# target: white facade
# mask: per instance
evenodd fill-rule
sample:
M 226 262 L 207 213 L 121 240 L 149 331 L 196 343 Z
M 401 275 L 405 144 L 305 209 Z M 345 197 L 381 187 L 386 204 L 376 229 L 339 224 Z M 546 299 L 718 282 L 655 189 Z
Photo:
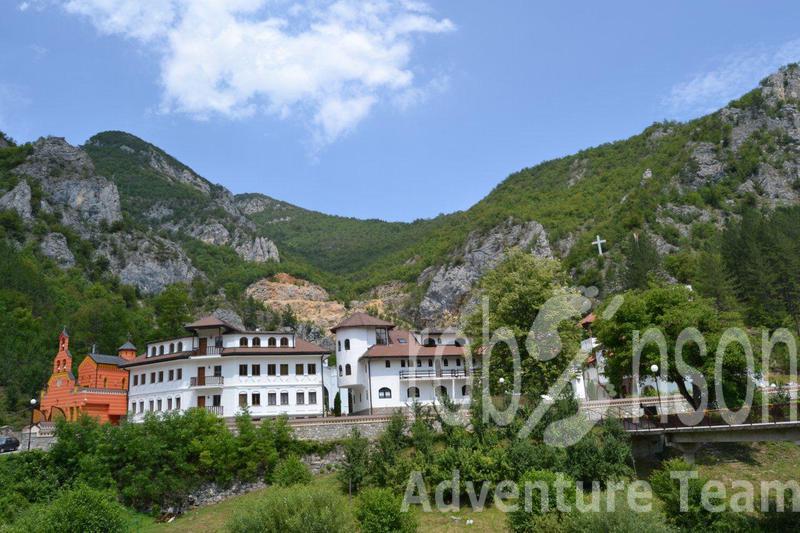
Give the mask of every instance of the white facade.
M 195 329 L 195 335 L 191 336 L 148 343 L 146 355 L 138 357 L 126 367 L 130 370 L 129 389 L 129 416 L 134 420 L 142 420 L 147 412 L 181 411 L 198 406 L 225 417 L 233 417 L 245 407 L 254 418 L 283 415 L 295 417 L 322 416 L 325 399 L 323 383 L 326 350 L 282 332 L 251 332 L 231 331 L 226 324 L 225 328 Z M 178 346 L 182 346 L 184 351 L 177 351 Z
M 471 371 L 467 366 L 463 347 L 455 340 L 464 341 L 454 335 L 430 335 L 394 329 L 393 325 L 364 316 L 354 325 L 348 324 L 349 319 L 335 328 L 336 342 L 336 366 L 341 397 L 343 414 L 363 414 L 389 411 L 393 409 L 410 407 L 415 401 L 425 405 L 441 401 L 437 394 L 444 394 L 455 403 L 468 403 L 470 399 Z M 428 341 L 429 346 L 423 346 L 422 341 Z

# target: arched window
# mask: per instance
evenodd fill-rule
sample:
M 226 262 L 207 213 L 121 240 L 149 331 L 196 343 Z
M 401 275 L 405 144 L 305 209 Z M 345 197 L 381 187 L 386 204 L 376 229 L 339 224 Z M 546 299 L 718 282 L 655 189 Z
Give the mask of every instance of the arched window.
M 436 345 L 436 343 L 434 339 L 432 338 L 427 338 L 424 344 L 424 346 L 429 347 L 435 347 Z
M 350 350 L 350 341 L 349 339 L 345 339 L 344 344 L 344 349 L 346 350 Z
M 163 355 L 164 353 L 164 345 L 160 345 L 162 346 L 159 346 L 159 355 Z
M 242 347 L 247 347 L 248 345 L 248 339 L 245 337 L 241 337 L 239 341 L 239 346 Z
M 347 375 L 351 375 L 351 366 L 350 364 L 346 364 L 345 369 L 345 374 Z
M 446 367 L 449 366 L 449 360 L 445 358 L 443 361 L 443 365 Z
M 439 385 L 441 386 L 437 386 L 435 390 L 436 394 L 439 398 L 443 399 L 448 397 L 448 392 L 446 387 Z
M 260 337 L 253 337 L 252 340 L 252 346 L 256 347 L 260 347 L 261 345 L 261 341 Z
M 338 369 L 339 371 L 339 376 L 342 377 L 343 373 L 342 365 L 339 365 Z
M 337 345 L 338 351 L 341 351 L 342 349 L 342 345 L 341 341 L 337 341 Z
M 419 398 L 420 396 L 420 391 L 418 387 L 413 386 L 408 388 L 407 393 L 407 397 L 410 398 Z
M 463 385 L 461 389 L 461 392 L 462 396 L 466 396 L 465 397 L 470 395 L 470 390 L 468 385 Z
M 276 340 L 274 337 L 270 337 L 268 340 L 268 346 L 271 347 L 275 347 L 276 345 Z
M 182 341 L 179 341 L 177 344 L 177 350 L 178 352 L 182 352 L 183 350 L 183 345 Z
M 155 346 L 154 345 L 151 349 L 151 356 L 155 356 L 157 352 L 157 350 Z
M 289 345 L 289 341 L 287 337 L 282 337 L 280 341 L 280 346 L 283 347 L 288 347 Z
M 170 343 L 169 348 L 169 353 L 174 353 L 175 349 L 175 347 L 174 343 Z
M 379 389 L 379 398 L 384 399 L 388 399 L 392 397 L 391 389 L 387 388 L 388 387 L 384 387 Z

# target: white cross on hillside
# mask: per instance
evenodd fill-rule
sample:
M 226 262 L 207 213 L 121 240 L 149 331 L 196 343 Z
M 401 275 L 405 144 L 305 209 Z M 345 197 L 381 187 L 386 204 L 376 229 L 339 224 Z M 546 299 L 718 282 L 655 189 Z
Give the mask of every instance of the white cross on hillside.
M 602 256 L 603 254 L 602 244 L 606 243 L 606 239 L 601 239 L 599 235 L 596 236 L 596 241 L 592 242 L 597 246 L 599 255 Z

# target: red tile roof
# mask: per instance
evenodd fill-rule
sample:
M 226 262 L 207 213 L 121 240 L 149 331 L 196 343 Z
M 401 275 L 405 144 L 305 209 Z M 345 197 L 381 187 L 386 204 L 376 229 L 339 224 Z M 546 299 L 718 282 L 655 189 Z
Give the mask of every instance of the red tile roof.
M 349 327 L 379 327 L 394 328 L 394 324 L 377 318 L 362 312 L 356 312 L 329 330 L 334 333 L 339 329 Z
M 385 345 L 374 345 L 369 348 L 363 357 L 375 358 L 398 357 L 409 357 L 464 356 L 464 347 L 455 345 L 443 344 L 429 347 L 419 344 L 414 336 L 411 332 L 404 330 L 394 330 L 389 332 L 389 343 Z

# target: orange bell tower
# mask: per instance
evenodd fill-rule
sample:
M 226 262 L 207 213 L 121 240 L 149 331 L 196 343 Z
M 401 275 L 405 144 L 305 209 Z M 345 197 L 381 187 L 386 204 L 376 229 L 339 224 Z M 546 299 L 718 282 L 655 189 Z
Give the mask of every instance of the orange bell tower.
M 59 348 L 53 364 L 53 373 L 70 372 L 72 368 L 72 357 L 69 351 L 69 336 L 66 330 L 66 326 L 65 326 L 59 336 Z

